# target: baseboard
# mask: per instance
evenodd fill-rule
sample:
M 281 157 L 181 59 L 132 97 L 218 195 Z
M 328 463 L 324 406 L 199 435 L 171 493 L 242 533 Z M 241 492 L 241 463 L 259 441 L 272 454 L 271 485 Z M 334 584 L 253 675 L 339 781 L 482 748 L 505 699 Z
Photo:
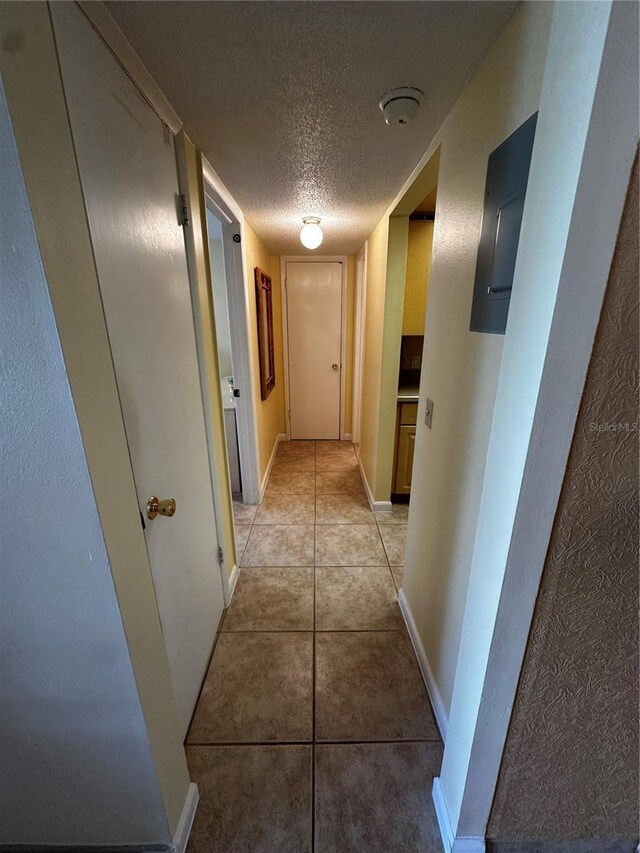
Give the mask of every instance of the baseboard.
M 197 785 L 191 781 L 185 802 L 176 832 L 174 836 L 172 850 L 173 853 L 185 853 L 197 807 L 199 800 L 199 793 Z
M 287 434 L 281 433 L 277 435 L 269 461 L 261 484 L 260 497 L 260 501 L 263 498 L 271 472 L 279 444 L 282 441 L 287 440 Z
M 375 501 L 374 497 L 366 476 L 360 457 L 358 455 L 358 463 L 362 481 L 369 504 L 372 511 L 392 512 L 392 506 L 391 501 Z
M 582 839 L 560 840 L 555 839 L 535 840 L 518 840 L 486 839 L 486 853 L 640 853 L 640 846 L 635 839 L 620 839 L 592 838 L 590 839 Z
M 342 440 L 348 441 L 352 441 L 352 434 L 350 433 L 344 433 Z
M 455 837 L 452 828 L 448 811 L 442 790 L 439 776 L 433 779 L 432 796 L 438 824 L 445 853 L 485 853 L 485 840 L 481 837 Z
M 446 744 L 448 721 L 443 701 L 439 691 L 409 605 L 403 589 L 398 592 L 398 602 L 414 648 L 435 715 L 436 721 L 442 739 Z
M 239 572 L 239 568 L 237 564 L 234 564 L 231 572 L 227 579 L 226 584 L 225 602 L 225 606 L 228 606 L 232 598 L 234 592 L 238 577 Z
M 0 843 L 0 853 L 175 853 L 174 845 L 164 844 L 106 845 L 89 845 L 49 844 L 26 844 Z

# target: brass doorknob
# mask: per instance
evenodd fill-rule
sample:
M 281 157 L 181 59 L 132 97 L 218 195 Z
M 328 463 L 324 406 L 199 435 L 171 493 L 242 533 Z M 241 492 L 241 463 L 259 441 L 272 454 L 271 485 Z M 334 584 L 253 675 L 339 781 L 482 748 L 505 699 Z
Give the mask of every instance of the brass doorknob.
M 332 370 L 337 371 L 339 370 L 339 366 L 338 363 L 333 363 L 332 366 Z
M 146 510 L 147 510 L 147 517 L 151 520 L 155 519 L 158 514 L 169 517 L 171 517 L 175 514 L 176 508 L 176 501 L 172 498 L 161 500 L 154 496 L 153 496 L 148 499 Z

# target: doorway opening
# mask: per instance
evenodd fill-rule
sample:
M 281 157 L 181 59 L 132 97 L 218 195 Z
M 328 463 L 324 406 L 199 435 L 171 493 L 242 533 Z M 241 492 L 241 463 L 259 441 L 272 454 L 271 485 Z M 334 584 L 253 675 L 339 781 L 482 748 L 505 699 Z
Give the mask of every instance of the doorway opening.
M 428 293 L 437 191 L 438 186 L 434 186 L 408 217 L 406 251 L 406 261 L 396 405 L 396 423 L 393 450 L 393 461 L 391 491 L 391 503 L 408 503 L 410 496 L 418 412 Z M 429 415 L 425 413 L 425 422 L 428 427 Z
M 211 292 L 215 322 L 220 385 L 224 413 L 226 450 L 229 466 L 231 489 L 234 501 L 255 505 L 260 499 L 260 481 L 247 323 L 247 310 L 242 249 L 242 228 L 240 218 L 226 202 L 218 188 L 215 174 L 203 161 L 203 177 L 210 270 Z

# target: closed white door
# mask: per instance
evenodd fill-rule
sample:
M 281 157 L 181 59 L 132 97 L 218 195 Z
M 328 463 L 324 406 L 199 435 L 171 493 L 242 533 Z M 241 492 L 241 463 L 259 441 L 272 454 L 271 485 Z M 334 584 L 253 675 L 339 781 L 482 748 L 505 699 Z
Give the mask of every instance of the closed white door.
M 286 284 L 290 433 L 292 439 L 340 439 L 342 319 L 342 264 L 338 262 L 292 262 L 286 264 Z
M 163 633 L 182 732 L 186 733 L 206 670 L 223 607 L 222 579 L 217 558 L 218 545 L 184 239 L 177 212 L 178 182 L 173 138 L 88 24 L 75 4 L 59 3 L 51 6 L 72 128 L 139 503 L 146 520 L 146 538 Z M 149 497 L 176 499 L 176 516 L 146 519 L 145 508 Z

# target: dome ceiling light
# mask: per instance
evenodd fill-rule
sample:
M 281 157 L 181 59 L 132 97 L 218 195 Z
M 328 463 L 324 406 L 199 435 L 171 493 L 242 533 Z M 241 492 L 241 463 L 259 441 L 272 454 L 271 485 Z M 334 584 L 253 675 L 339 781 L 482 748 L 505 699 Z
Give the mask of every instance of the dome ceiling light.
M 416 87 L 401 87 L 390 90 L 379 100 L 379 106 L 384 116 L 386 124 L 391 126 L 404 125 L 415 117 L 422 103 L 424 92 Z
M 300 232 L 300 238 L 302 245 L 308 249 L 313 250 L 319 247 L 323 240 L 323 233 L 320 227 L 320 219 L 316 217 L 303 217 L 304 224 Z

